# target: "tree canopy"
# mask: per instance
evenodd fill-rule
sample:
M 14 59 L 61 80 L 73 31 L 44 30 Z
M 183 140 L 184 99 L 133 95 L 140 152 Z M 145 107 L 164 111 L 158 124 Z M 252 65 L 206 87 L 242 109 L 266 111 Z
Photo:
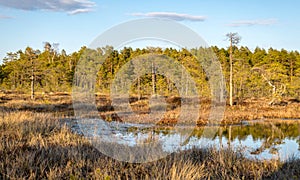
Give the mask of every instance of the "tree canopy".
M 196 59 L 205 56 L 205 49 L 201 48 L 189 50 L 185 49 L 163 48 L 152 48 L 134 49 L 127 47 L 117 50 L 109 46 L 103 47 L 93 50 L 83 46 L 79 51 L 68 54 L 63 49 L 60 53 L 56 48 L 51 47 L 51 43 L 46 43 L 43 51 L 35 50 L 29 47 L 15 52 L 9 52 L 0 66 L 0 89 L 7 90 L 14 90 L 26 92 L 30 92 L 31 71 L 33 67 L 35 81 L 36 91 L 45 92 L 71 91 L 76 66 L 81 58 L 91 58 L 90 63 L 84 64 L 96 73 L 96 81 L 95 88 L 97 92 L 109 93 L 113 79 L 118 71 L 128 62 L 134 58 L 151 53 L 167 56 L 182 64 L 191 75 L 196 84 L 201 95 L 206 96 L 211 94 L 207 75 Z M 233 75 L 233 94 L 235 99 L 254 97 L 272 97 L 272 88 L 269 83 L 275 86 L 277 90 L 281 89 L 282 96 L 295 97 L 300 97 L 300 55 L 298 51 L 288 51 L 284 49 L 278 50 L 271 48 L 267 50 L 262 48 L 257 47 L 254 51 L 250 51 L 248 47 L 240 46 L 242 47 L 232 46 L 232 53 Z M 226 82 L 227 92 L 229 92 L 230 60 L 230 48 L 227 49 L 214 46 L 211 48 L 220 62 Z M 151 74 L 146 74 L 135 81 L 132 86 L 132 93 L 148 95 L 152 92 L 152 78 Z M 176 87 L 168 78 L 161 75 L 156 75 L 156 85 L 157 93 L 164 95 L 176 94 Z M 96 68 L 92 60 L 96 60 L 100 58 L 104 59 L 102 65 Z M 189 89 L 189 83 L 182 76 L 182 82 L 187 92 Z M 138 70 L 132 69 L 133 74 Z M 135 68 L 143 68 L 141 62 L 141 67 Z M 85 53 L 88 49 L 89 53 Z M 125 75 L 130 77 L 130 74 Z

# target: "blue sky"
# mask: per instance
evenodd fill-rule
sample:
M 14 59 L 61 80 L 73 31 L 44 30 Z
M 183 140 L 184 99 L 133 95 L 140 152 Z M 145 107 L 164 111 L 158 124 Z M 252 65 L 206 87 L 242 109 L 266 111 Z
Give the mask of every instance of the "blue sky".
M 264 48 L 272 47 L 278 49 L 284 48 L 288 50 L 296 50 L 300 51 L 300 15 L 299 11 L 300 5 L 300 1 L 286 0 L 287 1 L 271 0 L 260 1 L 256 0 L 247 1 L 227 0 L 192 0 L 188 1 L 178 0 L 151 1 L 129 0 L 102 1 L 94 0 L 46 0 L 42 1 L 38 0 L 0 0 L 0 19 L 1 29 L 0 37 L 1 41 L 0 50 L 0 59 L 4 58 L 7 52 L 15 52 L 20 49 L 24 50 L 28 46 L 38 49 L 43 49 L 43 42 L 59 43 L 59 50 L 64 49 L 69 53 L 79 50 L 81 46 L 88 45 L 99 35 L 106 30 L 120 23 L 135 19 L 146 17 L 161 17 L 174 19 L 190 28 L 202 36 L 209 45 L 216 45 L 220 47 L 227 47 L 228 43 L 225 39 L 225 34 L 229 32 L 238 32 L 242 39 L 240 45 L 253 49 L 257 46 Z

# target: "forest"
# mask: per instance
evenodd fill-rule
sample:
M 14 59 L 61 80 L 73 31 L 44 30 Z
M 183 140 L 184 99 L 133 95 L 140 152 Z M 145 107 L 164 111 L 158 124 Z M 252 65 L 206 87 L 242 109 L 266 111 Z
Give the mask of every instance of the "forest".
M 146 54 L 153 53 L 170 57 L 184 66 L 194 79 L 201 95 L 205 97 L 210 95 L 210 91 L 207 82 L 208 80 L 204 70 L 198 65 L 197 56 L 202 57 L 206 53 L 207 49 L 203 48 L 199 48 L 190 50 L 184 49 L 149 47 L 141 49 L 133 49 L 129 47 L 125 47 L 121 50 L 117 50 L 110 46 L 99 48 L 95 50 L 89 49 L 84 46 L 78 51 L 67 54 L 65 50 L 58 51 L 54 44 L 46 42 L 43 50 L 35 50 L 30 47 L 14 52 L 9 52 L 3 60 L 3 64 L 0 67 L 0 89 L 5 90 L 12 90 L 18 92 L 30 93 L 33 81 L 36 92 L 50 93 L 51 92 L 71 92 L 74 75 L 79 60 L 88 54 L 89 58 L 95 60 L 99 57 L 106 57 L 101 66 L 97 66 L 96 92 L 107 94 L 110 90 L 110 86 L 116 74 L 124 64 L 135 58 Z M 250 98 L 259 98 L 263 97 L 280 99 L 285 97 L 296 98 L 300 96 L 300 55 L 298 51 L 288 51 L 284 49 L 278 50 L 271 48 L 266 50 L 262 48 L 256 47 L 252 52 L 248 47 L 240 46 L 232 46 L 233 68 L 233 93 L 234 99 L 239 100 Z M 212 50 L 221 64 L 227 90 L 229 93 L 230 57 L 230 48 L 221 48 L 213 46 L 208 49 Z M 133 94 L 146 95 L 151 94 L 153 80 L 151 74 L 146 74 L 138 79 L 133 85 L 132 90 Z M 164 95 L 169 95 L 176 94 L 176 89 L 172 83 L 165 77 L 161 75 L 157 75 L 155 82 L 157 93 Z M 94 66 L 93 63 L 86 63 L 85 66 Z M 187 83 L 182 76 L 183 83 Z

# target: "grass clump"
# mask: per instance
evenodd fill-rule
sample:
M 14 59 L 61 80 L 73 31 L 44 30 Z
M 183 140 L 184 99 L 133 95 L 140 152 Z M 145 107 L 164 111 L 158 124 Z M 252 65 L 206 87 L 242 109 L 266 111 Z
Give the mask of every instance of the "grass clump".
M 48 113 L 36 113 L 28 111 L 3 111 L 0 117 L 0 179 L 108 179 L 261 179 L 265 178 L 276 179 L 292 178 L 296 179 L 300 178 L 300 161 L 294 158 L 286 162 L 282 162 L 275 160 L 264 161 L 247 159 L 243 154 L 229 149 L 218 150 L 214 148 L 200 149 L 192 149 L 171 154 L 165 158 L 157 161 L 143 164 L 122 162 L 117 161 L 102 154 L 96 149 L 83 137 L 74 133 L 68 128 L 62 125 L 59 119 L 54 117 Z

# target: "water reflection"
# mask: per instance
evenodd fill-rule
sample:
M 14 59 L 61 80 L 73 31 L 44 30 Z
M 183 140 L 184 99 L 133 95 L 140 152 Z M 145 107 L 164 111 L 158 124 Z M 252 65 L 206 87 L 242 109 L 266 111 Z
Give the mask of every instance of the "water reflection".
M 230 147 L 230 145 L 234 148 L 245 148 L 245 155 L 249 157 L 257 158 L 261 159 L 280 158 L 280 160 L 286 160 L 292 156 L 296 157 L 300 157 L 300 124 L 296 121 L 294 122 L 285 123 L 279 122 L 275 123 L 271 122 L 263 122 L 245 126 L 239 126 L 225 127 L 222 134 L 222 138 Z
M 212 146 L 218 148 L 232 148 L 238 151 L 242 151 L 247 157 L 252 158 L 263 159 L 280 158 L 280 160 L 284 161 L 291 157 L 300 157 L 300 125 L 299 120 L 287 123 L 262 122 L 244 123 L 241 125 L 225 126 L 219 127 L 218 131 L 213 138 L 213 139 L 203 136 L 204 127 L 199 127 L 195 128 L 188 138 L 180 134 L 171 127 L 153 127 L 145 125 L 126 124 L 113 122 L 109 123 L 110 127 L 115 127 L 107 140 L 107 142 L 113 139 L 117 139 L 119 144 L 122 144 L 130 146 L 136 146 L 147 143 L 156 142 L 161 143 L 164 151 L 169 152 L 173 152 L 175 147 L 178 150 L 183 150 L 195 147 L 203 148 Z M 96 128 L 89 126 L 85 127 L 81 125 L 80 128 L 73 126 L 77 132 L 80 131 L 90 132 L 91 137 L 96 135 L 94 134 L 105 134 L 105 127 L 104 129 L 100 122 L 97 127 L 101 127 L 101 133 L 99 130 L 92 132 L 87 128 L 94 129 Z M 177 145 L 179 141 L 181 145 Z

